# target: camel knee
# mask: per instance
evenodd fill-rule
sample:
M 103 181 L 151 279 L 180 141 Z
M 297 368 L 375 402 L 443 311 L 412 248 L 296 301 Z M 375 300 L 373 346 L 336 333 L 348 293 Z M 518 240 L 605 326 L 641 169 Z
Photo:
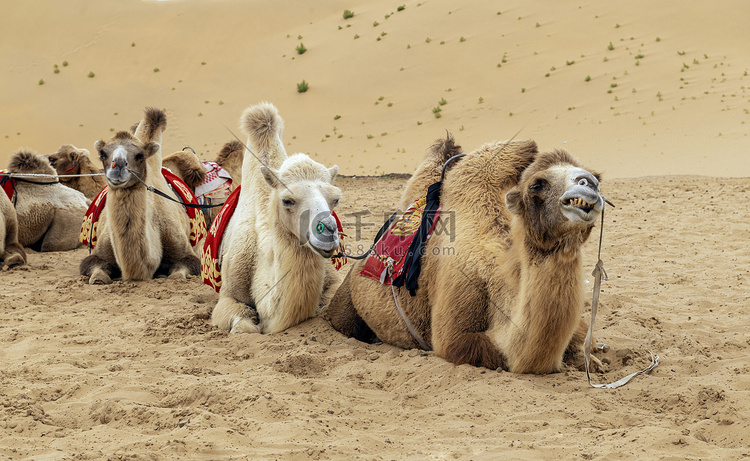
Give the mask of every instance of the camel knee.
M 261 333 L 257 315 L 254 308 L 229 297 L 220 295 L 219 300 L 213 310 L 212 315 L 212 325 L 231 332 L 232 333 L 239 333 L 248 332 Z

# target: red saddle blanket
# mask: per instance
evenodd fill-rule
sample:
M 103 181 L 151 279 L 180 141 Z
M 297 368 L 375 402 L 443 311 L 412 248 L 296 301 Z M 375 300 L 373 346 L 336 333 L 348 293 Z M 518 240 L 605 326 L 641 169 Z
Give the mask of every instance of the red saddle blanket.
M 426 205 L 426 198 L 422 198 L 411 205 L 389 228 L 381 237 L 375 245 L 366 260 L 360 275 L 374 279 L 385 285 L 390 285 L 404 273 L 407 253 L 420 226 Z M 439 218 L 441 207 L 438 207 L 428 234 L 429 239 Z
M 4 174 L 8 171 L 6 170 L 0 170 L 0 187 L 6 194 L 12 203 L 15 191 L 14 184 L 14 180 L 9 176 Z
M 201 254 L 201 274 L 203 282 L 211 287 L 218 293 L 222 285 L 221 274 L 221 267 L 219 263 L 219 251 L 224 232 L 236 208 L 240 194 L 241 186 L 238 186 L 229 196 L 209 228 L 207 236 Z M 332 258 L 332 263 L 337 271 L 348 262 L 344 251 L 344 240 L 343 227 L 336 213 L 332 211 L 332 214 L 336 221 L 340 240 L 339 253 Z
M 106 203 L 106 199 L 108 191 L 108 186 L 105 186 L 94 199 L 87 210 L 82 225 L 79 240 L 91 250 L 95 247 L 97 240 L 97 228 L 100 215 Z M 207 233 L 204 220 L 198 208 L 184 207 L 187 213 L 190 221 L 190 243 L 194 248 L 205 237 Z M 162 174 L 178 197 L 185 203 L 197 205 L 198 203 L 196 198 L 188 186 L 178 177 L 165 168 L 162 168 Z

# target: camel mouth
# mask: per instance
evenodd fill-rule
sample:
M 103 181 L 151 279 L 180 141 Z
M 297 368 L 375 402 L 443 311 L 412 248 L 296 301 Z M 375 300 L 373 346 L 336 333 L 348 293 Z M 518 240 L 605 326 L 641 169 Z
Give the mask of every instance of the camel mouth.
M 569 221 L 574 222 L 591 223 L 596 219 L 603 206 L 603 200 L 599 194 L 589 194 L 567 193 L 560 199 L 561 209 L 562 213 Z M 587 195 L 586 199 L 581 195 Z
M 595 204 L 591 204 L 581 197 L 570 197 L 562 201 L 563 205 L 567 207 L 575 208 L 580 210 L 587 214 L 591 212 L 591 211 L 595 209 Z

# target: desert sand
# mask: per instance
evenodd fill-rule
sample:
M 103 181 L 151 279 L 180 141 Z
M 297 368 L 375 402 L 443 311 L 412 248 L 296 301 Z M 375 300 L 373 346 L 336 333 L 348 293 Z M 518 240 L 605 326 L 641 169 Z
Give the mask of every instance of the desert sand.
M 450 130 L 467 152 L 488 141 L 516 136 L 535 139 L 542 149 L 565 148 L 603 176 L 602 191 L 617 207 L 606 209 L 602 256 L 610 280 L 603 284 L 595 334 L 609 349 L 596 355 L 610 364 L 593 378 L 596 383 L 610 382 L 647 366 L 650 351 L 660 356 L 659 367 L 615 391 L 589 388 L 584 371 L 568 366 L 559 374 L 535 376 L 453 365 L 427 352 L 364 344 L 342 336 L 321 319 L 313 319 L 277 335 L 230 335 L 211 326 L 209 316 L 218 296 L 198 278 L 90 285 L 77 271 L 88 250 L 29 254 L 28 266 L 0 271 L 0 457 L 10 459 L 638 459 L 744 459 L 750 457 L 750 263 L 750 164 L 747 160 L 749 98 L 747 5 L 742 0 L 707 2 L 507 2 L 430 0 L 400 3 L 365 0 L 320 2 L 223 0 L 55 2 L 27 1 L 4 4 L 0 18 L 0 167 L 19 146 L 50 154 L 65 142 L 86 148 L 139 120 L 145 105 L 166 109 L 165 153 L 191 145 L 207 160 L 239 132 L 237 122 L 243 107 L 265 100 L 275 103 L 285 121 L 286 148 L 341 167 L 344 198 L 339 208 L 353 252 L 366 247 L 397 201 L 406 178 L 415 167 L 430 143 Z M 586 244 L 584 266 L 588 274 L 596 263 L 598 234 Z M 359 238 L 352 214 L 367 209 Z M 302 79 L 310 84 L 307 93 L 296 92 Z

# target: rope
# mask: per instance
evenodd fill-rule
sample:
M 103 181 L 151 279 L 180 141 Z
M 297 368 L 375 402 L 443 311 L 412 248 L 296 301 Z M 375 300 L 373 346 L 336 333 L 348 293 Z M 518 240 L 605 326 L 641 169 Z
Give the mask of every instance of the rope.
M 173 202 L 181 204 L 185 207 L 201 209 L 213 208 L 223 206 L 224 203 L 219 204 L 215 205 L 207 205 L 193 204 L 185 203 L 180 200 L 177 200 L 171 197 L 167 194 L 155 188 L 154 186 L 146 184 L 133 170 L 129 169 L 127 170 L 140 182 L 145 186 L 148 191 L 156 193 L 156 194 Z
M 392 275 L 393 263 L 394 262 L 390 261 L 387 269 L 387 273 L 391 283 L 391 289 L 396 307 L 399 314 L 407 329 L 411 335 L 417 342 L 421 348 L 427 351 L 433 351 L 432 347 L 426 342 L 416 329 L 416 328 L 409 320 L 402 308 L 397 298 L 396 292 L 393 283 Z
M 35 177 L 56 178 L 81 177 L 104 176 L 104 173 L 77 174 L 73 175 L 44 174 L 28 173 L 0 173 L 0 176 L 5 176 L 13 178 Z
M 634 377 L 648 372 L 658 366 L 659 356 L 654 356 L 650 350 L 651 359 L 651 364 L 644 369 L 636 372 L 624 377 L 617 381 L 607 384 L 595 384 L 591 383 L 590 368 L 590 352 L 592 341 L 594 325 L 597 312 L 602 276 L 608 281 L 608 278 L 601 259 L 601 252 L 603 236 L 604 214 L 604 209 L 602 209 L 598 254 L 598 260 L 592 273 L 595 278 L 591 309 L 591 318 L 589 328 L 584 343 L 584 354 L 587 378 L 590 386 L 596 388 L 601 388 L 612 389 L 620 387 L 631 381 Z M 604 201 L 614 207 L 612 203 L 605 199 Z

